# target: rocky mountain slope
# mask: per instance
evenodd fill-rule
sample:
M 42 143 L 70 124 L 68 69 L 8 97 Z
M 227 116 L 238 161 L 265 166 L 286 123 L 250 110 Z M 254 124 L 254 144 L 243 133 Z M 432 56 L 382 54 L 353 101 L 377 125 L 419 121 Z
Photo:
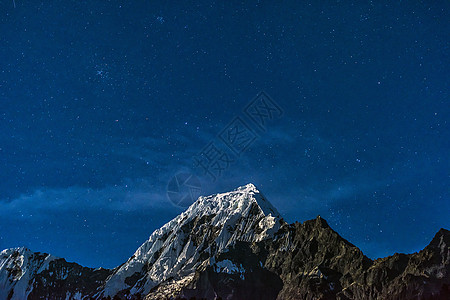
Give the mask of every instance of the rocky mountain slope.
M 217 294 L 223 299 L 249 299 L 251 295 L 256 295 L 255 299 L 450 299 L 450 232 L 444 229 L 440 230 L 429 245 L 418 253 L 408 255 L 398 254 L 374 261 L 370 260 L 356 247 L 341 237 L 329 227 L 324 219 L 318 217 L 314 220 L 283 226 L 273 239 L 257 243 L 243 243 L 231 248 L 229 252 L 216 256 L 209 264 L 198 269 L 195 276 L 179 295 L 187 299 L 191 297 L 213 299 Z M 235 267 L 221 268 L 223 264 Z M 156 299 L 149 296 L 148 299 Z
M 112 270 L 86 268 L 74 263 L 68 263 L 64 259 L 55 257 L 51 255 L 32 251 L 22 247 L 4 250 L 0 254 L 0 300 L 9 299 L 19 300 L 30 299 L 81 299 L 87 295 L 92 294 L 106 279 L 111 274 Z
M 286 224 L 273 207 L 254 185 L 250 184 L 229 192 L 200 198 L 184 212 L 153 233 L 126 263 L 112 270 L 86 268 L 46 254 L 34 253 L 24 248 L 8 249 L 0 253 L 0 300 L 5 299 L 450 299 L 450 232 L 444 229 L 440 230 L 426 248 L 418 253 L 406 255 L 398 254 L 373 261 L 365 256 L 359 249 L 338 235 L 321 217 L 302 223 Z

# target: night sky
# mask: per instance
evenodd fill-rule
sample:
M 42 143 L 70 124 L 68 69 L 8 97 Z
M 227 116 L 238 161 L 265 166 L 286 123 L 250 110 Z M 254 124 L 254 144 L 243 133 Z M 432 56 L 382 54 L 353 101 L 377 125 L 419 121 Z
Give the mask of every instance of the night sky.
M 409 253 L 423 249 L 441 227 L 450 228 L 450 171 L 449 88 L 450 1 L 381 1 L 363 3 L 359 1 L 276 1 L 197 1 L 193 2 L 143 1 L 4 1 L 0 3 L 0 249 L 25 246 L 34 251 L 47 252 L 90 267 L 114 267 L 126 261 L 151 233 L 184 210 L 168 196 L 173 176 L 187 174 L 198 180 L 202 195 L 228 191 L 250 182 L 254 183 L 289 222 L 309 220 L 320 214 L 339 233 L 373 259 L 399 252 Z M 232 128 L 245 133 L 236 149 L 226 144 Z M 222 162 L 222 169 L 207 169 L 205 163 Z M 247 112 L 259 108 L 260 118 Z

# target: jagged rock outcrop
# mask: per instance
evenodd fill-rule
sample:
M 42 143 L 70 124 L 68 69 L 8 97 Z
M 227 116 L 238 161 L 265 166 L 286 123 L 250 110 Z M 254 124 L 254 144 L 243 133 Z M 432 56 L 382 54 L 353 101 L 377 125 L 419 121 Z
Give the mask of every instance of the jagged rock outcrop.
M 326 221 L 319 216 L 314 220 L 293 224 L 285 227 L 282 231 L 278 233 L 279 237 L 270 244 L 269 256 L 265 264 L 267 268 L 278 274 L 283 279 L 284 285 L 278 296 L 279 299 L 307 299 L 334 298 L 341 289 L 351 284 L 365 272 L 373 262 L 368 258 L 356 247 L 341 237 L 329 227 Z

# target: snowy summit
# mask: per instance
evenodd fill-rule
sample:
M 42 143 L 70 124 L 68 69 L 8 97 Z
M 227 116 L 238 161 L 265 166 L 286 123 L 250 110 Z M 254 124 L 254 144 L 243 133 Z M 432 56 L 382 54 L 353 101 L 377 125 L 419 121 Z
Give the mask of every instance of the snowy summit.
M 159 229 L 154 231 L 148 240 L 142 245 L 126 263 L 118 268 L 108 279 L 101 294 L 103 296 L 115 296 L 119 291 L 129 289 L 131 294 L 140 293 L 148 293 L 154 286 L 171 277 L 185 276 L 194 272 L 197 267 L 210 257 L 222 251 L 237 241 L 256 242 L 272 236 L 280 227 L 281 218 L 279 213 L 253 184 L 247 184 L 232 191 L 199 198 L 184 212 Z M 137 278 L 133 285 L 128 285 L 130 277 Z

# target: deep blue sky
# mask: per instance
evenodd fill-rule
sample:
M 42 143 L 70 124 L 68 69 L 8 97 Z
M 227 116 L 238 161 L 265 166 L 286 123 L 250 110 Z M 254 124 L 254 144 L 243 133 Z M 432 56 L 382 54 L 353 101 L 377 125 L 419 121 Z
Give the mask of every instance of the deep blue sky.
M 288 222 L 303 221 L 322 215 L 333 228 L 373 258 L 400 252 L 414 252 L 424 247 L 441 227 L 450 228 L 449 59 L 450 1 L 414 1 L 373 3 L 358 1 L 286 1 L 274 3 L 267 1 L 194 1 L 168 5 L 167 1 L 14 1 L 0 1 L 0 249 L 24 245 L 35 251 L 48 252 L 88 266 L 114 267 L 124 262 L 153 231 L 183 211 L 167 199 L 166 191 L 169 180 L 180 171 L 198 174 L 204 194 L 226 191 L 250 182 L 257 185 Z M 218 144 L 218 135 L 234 117 L 241 117 L 259 136 L 214 182 L 194 167 L 192 158 L 212 141 Z M 244 107 L 263 89 L 284 112 L 268 123 L 263 132 L 245 119 Z

